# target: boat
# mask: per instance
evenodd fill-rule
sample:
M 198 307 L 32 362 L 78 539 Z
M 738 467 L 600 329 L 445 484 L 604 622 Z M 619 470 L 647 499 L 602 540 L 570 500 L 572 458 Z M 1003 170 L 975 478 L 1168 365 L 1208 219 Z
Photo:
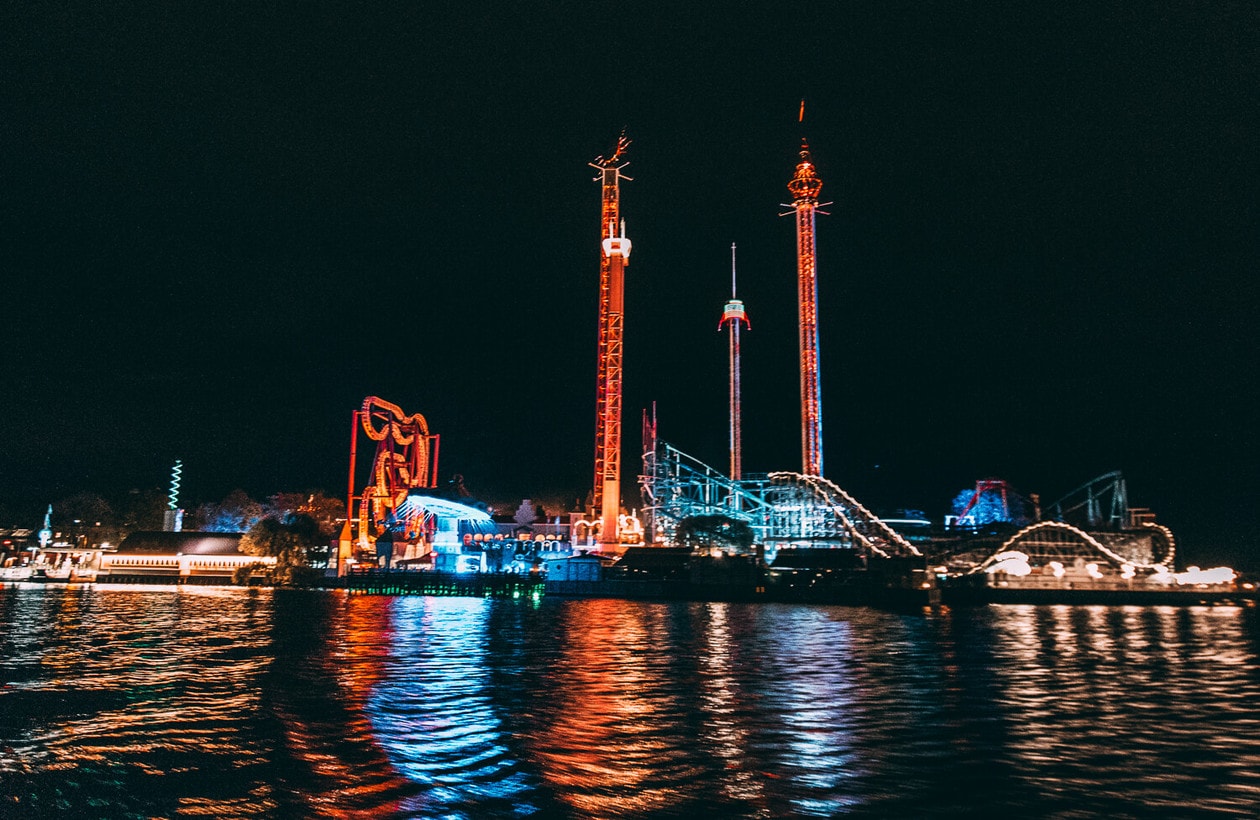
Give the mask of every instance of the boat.
M 30 574 L 29 580 L 35 582 L 68 582 L 71 578 L 73 570 L 72 566 L 68 561 L 59 565 L 40 563 L 29 566 Z
M 19 581 L 31 580 L 34 571 L 30 565 L 22 565 L 16 566 L 0 568 L 0 582 Z

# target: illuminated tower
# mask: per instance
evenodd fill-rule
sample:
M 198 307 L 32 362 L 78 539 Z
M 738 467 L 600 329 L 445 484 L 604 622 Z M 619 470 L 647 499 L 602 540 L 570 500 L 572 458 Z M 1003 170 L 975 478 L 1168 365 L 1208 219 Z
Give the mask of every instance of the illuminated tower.
M 800 366 L 800 388 L 802 424 L 802 473 L 821 477 L 823 471 L 822 419 L 819 380 L 816 241 L 815 223 L 822 183 L 812 162 L 807 142 L 803 139 L 795 174 L 787 186 L 793 197 L 791 205 L 796 217 Z
M 610 158 L 599 157 L 590 165 L 600 171 L 596 179 L 602 185 L 601 228 L 602 243 L 598 335 L 598 354 L 594 504 L 601 514 L 600 544 L 604 550 L 617 550 L 619 542 L 618 519 L 620 511 L 620 476 L 624 310 L 624 272 L 631 250 L 631 242 L 626 237 L 619 206 L 619 182 L 627 178 L 620 172 L 628 164 L 621 159 L 630 142 L 622 133 Z
M 172 469 L 170 489 L 168 497 L 168 509 L 164 511 L 164 531 L 182 532 L 182 526 L 184 511 L 178 508 L 178 502 L 182 473 L 182 460 L 177 460 Z
M 42 529 L 38 533 L 39 544 L 41 549 L 46 549 L 51 540 L 53 534 L 51 529 L 51 525 L 50 521 L 52 512 L 52 507 L 50 503 L 47 509 L 44 519 L 44 524 Z
M 730 477 L 734 480 L 740 480 L 742 476 L 741 450 L 740 343 L 739 339 L 741 322 L 751 329 L 743 303 L 736 298 L 736 244 L 731 244 L 731 268 L 732 296 L 725 306 L 719 330 L 724 326 L 729 327 L 729 412 L 730 424 L 729 441 L 730 463 Z

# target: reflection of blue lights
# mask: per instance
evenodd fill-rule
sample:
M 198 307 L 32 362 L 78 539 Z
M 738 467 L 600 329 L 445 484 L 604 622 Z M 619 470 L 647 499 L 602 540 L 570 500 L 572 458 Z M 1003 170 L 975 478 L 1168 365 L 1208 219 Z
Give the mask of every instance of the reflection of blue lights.
M 423 795 L 403 807 L 403 814 L 458 817 L 480 816 L 491 808 L 502 814 L 529 815 L 540 811 L 529 799 L 540 785 L 506 745 L 502 722 L 492 703 L 491 665 L 485 651 L 488 613 L 494 604 L 483 599 L 401 597 L 394 600 L 389 660 L 383 665 L 381 679 L 365 706 L 374 734 L 393 765 L 407 778 L 426 787 Z
M 780 682 L 764 692 L 764 705 L 777 713 L 782 723 L 782 764 L 791 769 L 795 786 L 791 804 L 795 813 L 811 816 L 834 816 L 861 806 L 866 801 L 852 783 L 868 774 L 865 762 L 857 752 L 862 697 L 857 646 L 860 640 L 849 621 L 832 619 L 824 612 L 804 610 L 791 616 L 786 634 L 789 639 L 767 645 L 771 653 L 765 660 L 770 679 Z

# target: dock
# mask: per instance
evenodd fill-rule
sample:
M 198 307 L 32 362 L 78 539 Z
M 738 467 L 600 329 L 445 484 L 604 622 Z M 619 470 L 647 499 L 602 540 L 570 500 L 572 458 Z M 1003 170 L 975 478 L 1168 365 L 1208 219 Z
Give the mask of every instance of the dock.
M 345 588 L 352 594 L 452 596 L 502 598 L 519 598 L 542 595 L 543 581 L 535 576 L 510 573 L 459 573 L 432 571 L 369 569 L 358 569 L 349 573 L 342 579 Z

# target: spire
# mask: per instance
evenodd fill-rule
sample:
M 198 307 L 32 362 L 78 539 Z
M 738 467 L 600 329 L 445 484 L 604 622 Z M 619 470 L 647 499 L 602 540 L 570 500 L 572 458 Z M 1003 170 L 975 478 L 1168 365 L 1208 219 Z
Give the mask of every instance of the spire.
M 38 536 L 41 549 L 46 548 L 52 537 L 51 523 L 52 505 L 50 504 L 47 508 L 44 518 L 43 528 L 38 532 Z

